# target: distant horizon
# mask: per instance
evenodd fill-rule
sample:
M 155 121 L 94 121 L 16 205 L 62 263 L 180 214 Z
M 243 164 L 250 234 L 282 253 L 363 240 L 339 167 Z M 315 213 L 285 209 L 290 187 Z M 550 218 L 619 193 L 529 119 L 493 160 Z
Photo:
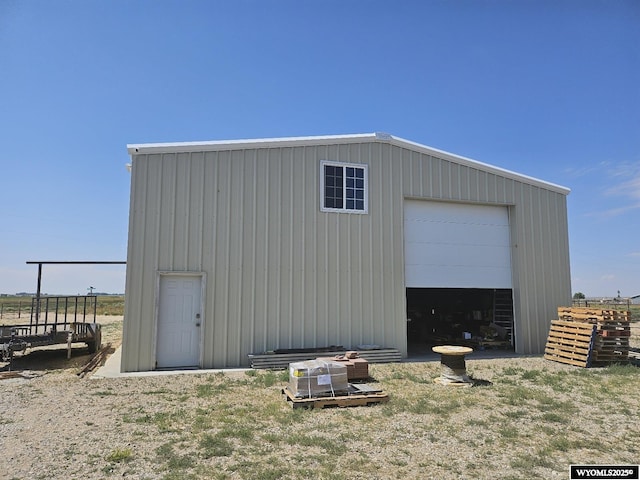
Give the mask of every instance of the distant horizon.
M 585 298 L 578 299 L 572 298 L 572 300 L 594 301 L 607 300 L 614 300 L 619 299 L 622 301 L 631 300 L 640 297 L 640 293 L 627 296 L 620 295 L 619 297 L 616 295 L 612 296 L 608 295 L 595 295 L 585 296 Z M 124 292 L 119 293 L 99 292 L 95 292 L 91 294 L 71 293 L 55 293 L 41 292 L 40 296 L 57 297 L 82 296 L 125 296 Z M 0 292 L 0 297 L 19 297 L 36 296 L 36 292 L 24 292 L 10 293 Z M 573 294 L 582 292 L 575 292 Z
M 83 294 L 79 293 L 75 294 L 69 293 L 55 293 L 41 292 L 40 296 L 59 297 L 84 296 L 124 296 L 126 293 L 117 293 L 99 292 L 95 292 L 91 294 Z M 36 292 L 18 292 L 13 294 L 0 292 L 0 296 L 5 297 L 17 297 L 36 296 Z

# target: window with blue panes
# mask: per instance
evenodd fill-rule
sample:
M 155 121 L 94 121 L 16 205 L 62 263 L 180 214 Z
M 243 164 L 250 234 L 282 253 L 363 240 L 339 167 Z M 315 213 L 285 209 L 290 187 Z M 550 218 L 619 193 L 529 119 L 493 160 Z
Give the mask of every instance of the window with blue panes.
M 327 211 L 357 213 L 367 213 L 367 202 L 368 198 L 367 189 L 367 166 L 359 164 L 349 164 L 336 162 L 324 161 L 321 164 L 321 211 Z

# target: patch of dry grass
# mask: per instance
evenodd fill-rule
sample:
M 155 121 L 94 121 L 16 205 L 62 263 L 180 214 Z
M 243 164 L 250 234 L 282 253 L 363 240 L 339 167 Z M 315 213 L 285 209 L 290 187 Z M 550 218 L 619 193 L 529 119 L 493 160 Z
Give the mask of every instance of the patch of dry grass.
M 629 366 L 583 369 L 546 361 L 540 357 L 476 360 L 469 356 L 467 362 L 468 374 L 485 381 L 486 386 L 460 389 L 433 384 L 440 371 L 439 362 L 370 365 L 370 373 L 391 398 L 389 403 L 366 407 L 314 410 L 295 410 L 284 400 L 280 389 L 287 384 L 287 373 L 251 370 L 226 373 L 107 379 L 78 379 L 73 368 L 53 370 L 30 380 L 7 380 L 0 382 L 0 396 L 3 406 L 0 433 L 4 441 L 3 452 L 15 479 L 49 478 L 226 479 L 422 479 L 435 478 L 566 479 L 572 463 L 637 464 L 640 453 L 640 368 Z M 113 326 L 110 335 L 117 336 L 120 327 Z

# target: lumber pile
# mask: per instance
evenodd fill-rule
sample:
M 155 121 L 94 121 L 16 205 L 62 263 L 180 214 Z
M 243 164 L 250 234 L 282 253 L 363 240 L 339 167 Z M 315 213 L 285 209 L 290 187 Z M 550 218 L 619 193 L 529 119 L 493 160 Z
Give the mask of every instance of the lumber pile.
M 562 363 L 584 367 L 609 365 L 615 363 L 629 363 L 629 345 L 631 312 L 625 311 L 596 309 L 591 307 L 559 307 L 558 312 L 559 320 L 552 320 L 546 347 L 544 358 Z
M 102 366 L 106 360 L 108 354 L 113 352 L 111 343 L 107 343 L 100 348 L 93 356 L 76 374 L 81 378 L 83 378 L 101 364 Z
M 290 362 L 294 362 L 317 359 L 319 353 L 327 357 L 333 357 L 346 354 L 347 350 L 338 350 L 334 351 L 312 352 L 288 353 L 274 353 L 248 354 L 251 367 L 255 369 L 287 369 Z M 402 358 L 400 351 L 396 349 L 388 348 L 365 350 L 360 349 L 356 350 L 359 358 L 367 360 L 369 364 L 376 363 L 383 363 L 400 362 Z

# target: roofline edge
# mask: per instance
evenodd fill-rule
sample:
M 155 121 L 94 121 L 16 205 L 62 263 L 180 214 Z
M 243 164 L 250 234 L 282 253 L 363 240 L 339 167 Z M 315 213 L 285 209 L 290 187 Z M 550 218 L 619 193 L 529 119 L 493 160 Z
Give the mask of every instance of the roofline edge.
M 569 188 L 533 177 L 428 146 L 386 133 L 377 132 L 375 133 L 315 136 L 287 137 L 228 140 L 186 142 L 127 144 L 127 150 L 130 156 L 145 154 L 180 153 L 187 153 L 207 151 L 236 150 L 251 148 L 267 148 L 290 147 L 324 144 L 340 144 L 353 143 L 357 141 L 370 141 L 388 144 L 417 151 L 460 164 L 492 173 L 566 195 L 572 192 Z

